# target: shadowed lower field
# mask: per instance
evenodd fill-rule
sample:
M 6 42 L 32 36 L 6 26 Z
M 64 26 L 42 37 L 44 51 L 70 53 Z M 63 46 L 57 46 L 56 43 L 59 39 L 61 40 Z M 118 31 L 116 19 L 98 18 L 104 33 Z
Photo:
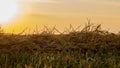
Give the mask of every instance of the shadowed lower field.
M 43 31 L 42 33 L 33 34 L 29 35 L 19 35 L 9 34 L 7 35 L 3 33 L 1 33 L 0 38 L 0 68 L 120 68 L 120 36 L 119 32 L 118 34 L 111 33 L 107 31 L 101 30 L 101 26 L 100 25 L 96 26 L 91 26 L 91 24 L 88 24 L 82 29 L 78 31 L 71 27 L 72 31 L 68 32 L 69 33 L 54 34 L 54 30 L 56 30 L 55 28 L 51 30 L 47 29 L 47 31 Z

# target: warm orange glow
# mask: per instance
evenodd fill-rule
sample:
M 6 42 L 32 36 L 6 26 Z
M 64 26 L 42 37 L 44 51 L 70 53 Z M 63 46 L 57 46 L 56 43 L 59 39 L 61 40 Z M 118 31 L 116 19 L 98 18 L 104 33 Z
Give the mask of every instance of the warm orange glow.
M 120 28 L 119 25 L 120 27 L 120 1 L 116 0 L 117 1 L 111 0 L 98 0 L 100 1 L 94 0 L 60 0 L 13 0 L 15 1 L 19 1 L 22 12 L 23 10 L 24 12 L 21 16 L 21 18 L 18 14 L 16 18 L 12 23 L 8 24 L 10 25 L 5 25 L 4 27 L 6 32 L 11 33 L 12 31 L 16 33 L 18 33 L 22 31 L 23 29 L 27 28 L 31 30 L 33 30 L 37 24 L 40 28 L 41 29 L 44 25 L 53 27 L 51 26 L 57 25 L 57 28 L 61 30 L 61 31 L 64 30 L 65 27 L 69 26 L 69 24 L 71 24 L 75 26 L 81 25 L 82 26 L 87 22 L 86 19 L 89 18 L 90 18 L 92 23 L 98 24 L 102 24 L 103 28 L 104 29 L 109 30 L 113 32 L 118 32 Z M 4 20 L 7 21 L 11 21 L 9 20 Z M 13 16 L 15 16 L 14 14 Z

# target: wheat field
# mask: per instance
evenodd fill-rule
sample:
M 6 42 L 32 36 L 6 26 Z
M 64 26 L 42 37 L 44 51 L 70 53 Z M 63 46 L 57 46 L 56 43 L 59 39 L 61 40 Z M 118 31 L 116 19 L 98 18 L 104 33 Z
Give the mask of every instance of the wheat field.
M 40 33 L 38 31 L 32 34 L 27 35 L 17 34 L 5 34 L 1 28 L 0 39 L 0 68 L 120 68 L 120 35 L 119 33 L 115 34 L 116 33 L 111 33 L 108 31 L 102 30 L 100 25 L 95 26 L 88 23 L 84 28 L 80 29 L 78 28 L 80 27 L 74 28 L 71 25 L 70 27 L 66 32 L 60 33 L 55 27 L 50 29 L 50 28 L 45 27 L 46 30 L 45 30 Z M 55 34 L 55 32 L 57 32 L 60 34 Z

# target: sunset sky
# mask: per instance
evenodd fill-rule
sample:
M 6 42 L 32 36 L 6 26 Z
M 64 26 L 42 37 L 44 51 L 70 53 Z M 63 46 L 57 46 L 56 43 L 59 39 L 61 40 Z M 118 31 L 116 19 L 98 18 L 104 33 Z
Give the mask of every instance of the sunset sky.
M 10 0 L 12 1 L 16 1 L 16 5 L 17 3 L 19 7 L 16 8 L 19 9 L 19 14 L 18 12 L 14 18 L 15 19 L 9 22 L 11 23 L 4 24 L 2 23 L 3 26 L 6 32 L 9 32 L 7 33 L 14 31 L 16 33 L 18 33 L 22 31 L 23 29 L 28 28 L 32 30 L 36 25 L 40 27 L 41 29 L 44 25 L 48 26 L 52 27 L 52 26 L 56 25 L 58 29 L 62 30 L 60 31 L 64 30 L 65 27 L 69 26 L 69 24 L 73 24 L 71 25 L 76 26 L 80 25 L 83 26 L 86 22 L 87 24 L 87 18 L 91 19 L 91 22 L 97 24 L 102 24 L 103 29 L 105 29 L 114 32 L 120 31 L 120 0 Z

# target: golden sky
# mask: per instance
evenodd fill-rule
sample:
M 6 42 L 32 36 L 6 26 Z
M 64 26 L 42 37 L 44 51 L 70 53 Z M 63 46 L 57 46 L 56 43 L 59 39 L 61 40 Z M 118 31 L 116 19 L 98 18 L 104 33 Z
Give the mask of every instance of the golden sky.
M 97 24 L 102 24 L 102 27 L 107 30 L 114 32 L 120 31 L 120 0 L 21 0 L 19 1 L 20 7 L 19 9 L 21 9 L 23 13 L 18 16 L 17 17 L 14 22 L 10 23 L 4 27 L 6 32 L 12 32 L 18 33 L 22 31 L 23 29 L 28 28 L 32 30 L 36 25 L 40 27 L 41 29 L 44 25 L 48 26 L 52 27 L 52 26 L 56 25 L 58 29 L 63 30 L 64 30 L 65 27 L 69 26 L 69 24 L 73 24 L 71 25 L 76 26 L 80 25 L 82 26 L 87 22 L 86 20 L 87 18 L 91 19 L 91 22 Z

